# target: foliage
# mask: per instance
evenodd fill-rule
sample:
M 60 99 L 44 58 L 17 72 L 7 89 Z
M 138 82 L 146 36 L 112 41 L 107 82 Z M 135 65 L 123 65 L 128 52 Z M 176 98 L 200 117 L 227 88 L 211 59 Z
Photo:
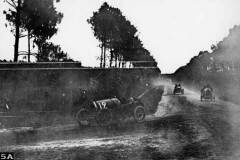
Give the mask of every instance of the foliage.
M 58 29 L 56 28 L 57 24 L 61 23 L 61 19 L 63 18 L 63 14 L 59 12 L 57 12 L 55 7 L 54 6 L 53 0 L 25 0 L 22 6 L 21 23 L 22 21 L 21 27 L 31 31 L 31 33 L 35 38 L 36 39 L 41 39 L 45 40 L 50 39 L 53 35 L 57 33 Z
M 233 26 L 235 27 L 229 30 L 229 35 L 217 44 L 211 46 L 212 52 L 205 51 L 203 52 L 201 51 L 198 56 L 193 57 L 187 65 L 179 68 L 174 74 L 175 79 L 178 81 L 186 82 L 186 84 L 190 84 L 198 89 L 207 83 L 211 84 L 216 90 L 218 96 L 223 99 L 227 99 L 233 102 L 240 104 L 240 96 L 239 98 L 240 92 L 240 45 L 239 47 L 240 39 L 240 26 Z
M 110 7 L 105 1 L 98 11 L 99 12 L 94 12 L 92 17 L 86 21 L 92 25 L 92 29 L 96 38 L 100 41 L 101 53 L 100 63 L 100 67 L 106 67 L 106 62 L 105 60 L 107 56 L 106 54 L 106 50 L 110 50 L 110 55 L 109 64 L 112 68 L 112 62 L 115 61 L 115 67 L 120 67 L 121 64 L 124 67 L 127 64 L 124 62 L 141 61 L 152 61 L 155 63 L 147 66 L 156 66 L 157 64 L 154 58 L 150 54 L 143 46 L 142 42 L 138 37 L 137 32 L 138 32 L 135 26 L 128 20 L 126 18 L 118 8 Z M 132 66 L 143 66 L 144 63 L 140 63 L 134 62 Z
M 4 11 L 5 16 L 6 14 L 6 19 L 11 27 L 11 31 L 15 36 L 15 38 L 17 42 L 18 43 L 19 39 L 20 38 L 26 36 L 26 33 L 24 36 L 24 32 L 27 31 L 28 37 L 30 43 L 30 38 L 34 37 L 34 42 L 38 45 L 39 51 L 40 51 L 43 44 L 55 34 L 56 34 L 58 30 L 56 27 L 61 21 L 62 17 L 63 19 L 63 14 L 59 12 L 57 12 L 55 7 L 54 6 L 54 0 L 6 0 L 7 3 L 12 7 L 8 11 Z M 18 53 L 18 44 L 16 46 L 16 41 L 15 43 L 15 49 L 17 53 L 15 53 L 14 61 L 17 61 Z M 28 44 L 29 46 L 30 48 L 30 44 Z
M 58 61 L 65 62 L 72 62 L 74 61 L 70 58 L 69 58 L 68 54 L 62 51 L 60 46 L 58 45 L 54 45 L 54 44 L 50 42 L 46 42 L 41 46 L 42 50 L 41 54 L 37 54 L 37 61 L 40 62 L 42 61 L 47 62 L 56 62 L 54 61 L 60 62 Z

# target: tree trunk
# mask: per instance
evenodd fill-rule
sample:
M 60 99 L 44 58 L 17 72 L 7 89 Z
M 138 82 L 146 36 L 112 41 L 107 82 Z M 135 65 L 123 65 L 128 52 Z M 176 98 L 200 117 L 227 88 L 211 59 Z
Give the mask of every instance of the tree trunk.
M 17 1 L 16 14 L 16 23 L 15 21 L 16 29 L 15 41 L 14 50 L 14 62 L 17 62 L 18 60 L 18 56 L 19 40 L 19 36 L 20 20 L 20 8 L 21 0 L 19 0 Z
M 30 62 L 30 30 L 28 30 L 28 62 Z
M 106 65 L 106 50 L 105 41 L 104 43 L 104 47 L 103 60 L 103 66 L 105 69 Z
M 118 60 L 119 58 L 119 69 L 121 66 L 121 59 L 122 59 L 120 55 L 119 56 Z
M 110 67 L 112 67 L 113 55 L 113 50 L 111 48 L 110 53 Z
M 118 56 L 119 55 L 115 54 L 115 67 L 117 67 L 117 64 Z
M 129 63 L 129 68 L 131 68 L 131 66 L 132 62 Z
M 122 68 L 125 68 L 125 63 L 126 62 L 122 61 Z
M 100 63 L 100 67 L 103 67 L 102 60 L 103 62 L 103 41 L 101 47 L 101 52 Z

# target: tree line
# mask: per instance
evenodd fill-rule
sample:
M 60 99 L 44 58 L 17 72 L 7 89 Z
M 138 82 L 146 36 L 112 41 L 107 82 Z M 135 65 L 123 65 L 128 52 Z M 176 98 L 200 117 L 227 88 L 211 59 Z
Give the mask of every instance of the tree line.
M 47 41 L 58 32 L 57 24 L 61 23 L 63 17 L 63 13 L 57 11 L 53 4 L 61 1 L 59 0 L 3 0 L 10 5 L 9 11 L 4 11 L 6 19 L 9 23 L 5 25 L 11 27 L 11 31 L 15 37 L 14 54 L 14 62 L 17 62 L 19 55 L 26 55 L 29 63 L 30 61 L 30 55 L 35 55 L 38 61 L 73 61 L 68 54 L 62 51 L 60 46 Z M 142 42 L 139 37 L 137 28 L 124 16 L 120 10 L 109 5 L 105 2 L 99 9 L 97 12 L 93 12 L 93 16 L 88 19 L 87 23 L 91 24 L 94 35 L 100 42 L 99 46 L 101 49 L 101 54 L 98 58 L 100 61 L 100 67 L 128 67 L 127 65 L 135 67 L 157 67 L 157 63 L 148 50 L 144 48 Z M 19 41 L 23 37 L 28 37 L 28 51 L 23 53 L 18 51 Z M 31 53 L 31 47 L 35 48 L 37 45 L 38 53 Z M 30 43 L 32 38 L 32 44 Z
M 211 52 L 206 51 L 202 51 L 196 56 L 192 58 L 188 64 L 184 66 L 179 68 L 173 75 L 177 81 L 181 81 L 187 84 L 191 84 L 194 88 L 198 89 L 207 83 L 215 87 L 215 93 L 222 99 L 231 101 L 240 104 L 240 54 L 240 26 L 235 26 L 229 30 L 229 35 L 215 45 L 211 45 Z
M 127 62 L 135 67 L 156 67 L 157 63 L 153 57 L 148 50 L 144 48 L 142 43 L 138 36 L 138 32 L 137 28 L 133 25 L 131 23 L 122 13 L 118 8 L 115 8 L 109 5 L 105 2 L 99 9 L 97 12 L 94 12 L 92 17 L 87 20 L 88 23 L 91 24 L 94 35 L 100 42 L 101 53 L 100 58 L 100 67 L 106 67 L 108 59 L 108 63 L 109 67 L 126 67 Z
M 37 61 L 73 61 L 68 54 L 62 51 L 60 45 L 55 45 L 51 42 L 47 41 L 58 32 L 57 24 L 60 24 L 63 17 L 63 15 L 60 11 L 59 13 L 54 6 L 54 0 L 3 0 L 9 4 L 10 8 L 6 11 L 3 12 L 6 16 L 7 23 L 6 26 L 11 28 L 10 32 L 11 31 L 15 37 L 14 52 L 14 62 L 18 62 L 19 55 L 27 56 L 28 62 L 30 62 L 30 56 L 33 55 L 36 57 Z M 23 52 L 19 51 L 19 39 L 27 36 L 28 42 L 28 47 L 27 45 L 28 50 Z M 36 47 L 36 45 L 38 49 L 38 53 L 32 53 L 31 49 Z M 31 39 L 33 40 L 33 44 L 31 44 Z M 59 0 L 55 1 L 59 3 Z

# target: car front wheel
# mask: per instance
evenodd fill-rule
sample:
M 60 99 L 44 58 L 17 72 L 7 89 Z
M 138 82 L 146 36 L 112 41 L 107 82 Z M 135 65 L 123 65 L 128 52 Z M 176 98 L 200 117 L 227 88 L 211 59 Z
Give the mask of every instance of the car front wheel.
M 140 123 L 144 121 L 146 116 L 145 110 L 143 106 L 139 105 L 137 106 L 136 106 L 133 112 L 134 119 L 135 121 Z

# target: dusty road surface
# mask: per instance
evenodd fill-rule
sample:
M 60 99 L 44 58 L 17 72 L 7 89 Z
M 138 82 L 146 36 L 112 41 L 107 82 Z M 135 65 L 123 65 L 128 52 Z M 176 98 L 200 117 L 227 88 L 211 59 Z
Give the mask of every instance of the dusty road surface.
M 136 123 L 130 120 L 126 121 L 121 127 L 113 126 L 107 128 L 99 127 L 79 128 L 76 124 L 53 127 L 40 128 L 35 130 L 27 128 L 21 130 L 15 131 L 4 130 L 0 132 L 1 138 L 0 151 L 11 151 L 15 153 L 15 159 L 38 160 L 56 159 L 57 160 L 153 160 L 163 159 L 176 160 L 236 160 L 240 159 L 240 141 L 239 137 L 240 119 L 240 111 L 239 106 L 226 102 L 218 100 L 215 102 L 208 101 L 200 102 L 200 96 L 192 92 L 188 92 L 184 95 L 165 95 L 159 104 L 157 112 L 153 115 L 149 115 L 144 123 Z

